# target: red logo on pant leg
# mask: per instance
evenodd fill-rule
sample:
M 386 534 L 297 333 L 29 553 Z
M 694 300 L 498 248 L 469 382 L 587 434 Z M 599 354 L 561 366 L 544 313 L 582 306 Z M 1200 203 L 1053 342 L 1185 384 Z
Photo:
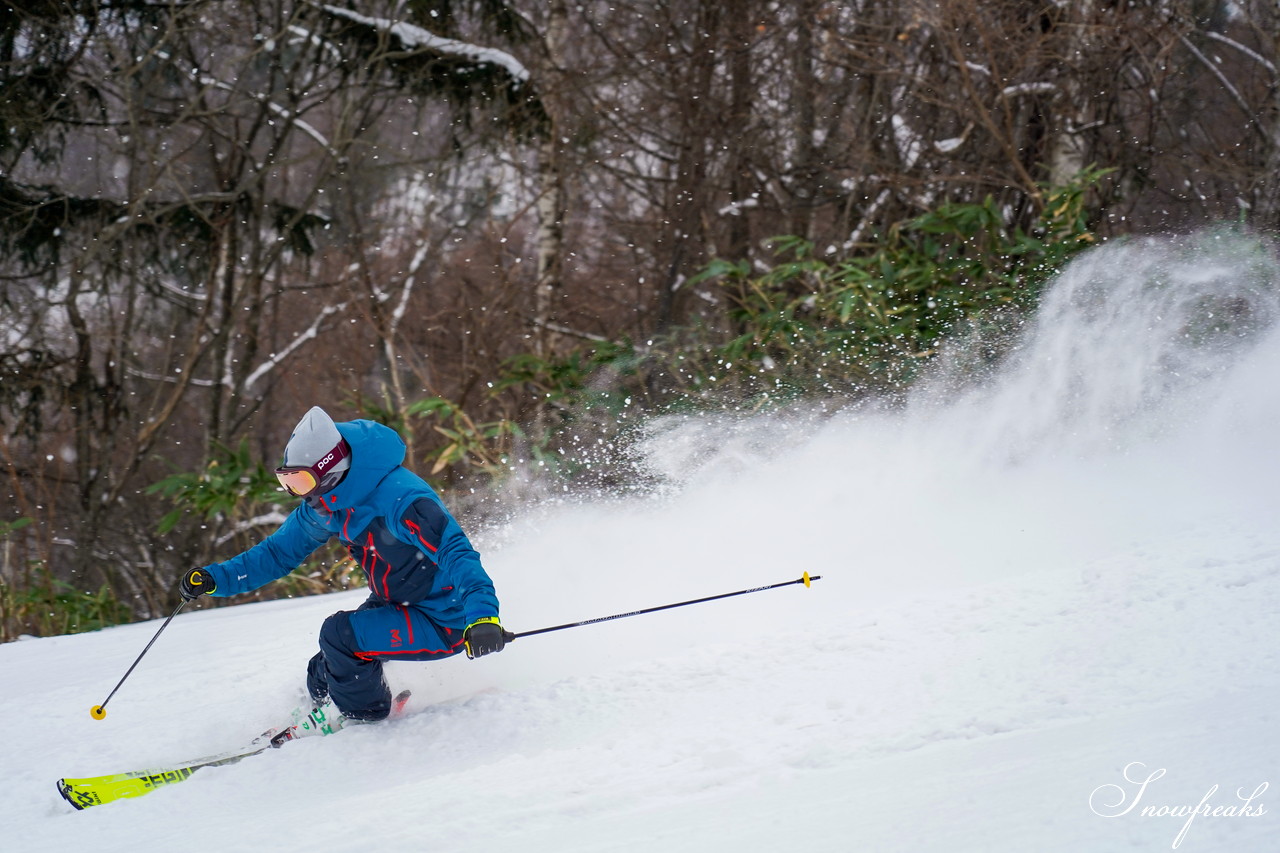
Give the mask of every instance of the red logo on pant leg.
M 398 629 L 391 629 L 390 633 L 391 635 L 391 645 L 394 647 L 399 647 L 402 643 L 400 633 Z

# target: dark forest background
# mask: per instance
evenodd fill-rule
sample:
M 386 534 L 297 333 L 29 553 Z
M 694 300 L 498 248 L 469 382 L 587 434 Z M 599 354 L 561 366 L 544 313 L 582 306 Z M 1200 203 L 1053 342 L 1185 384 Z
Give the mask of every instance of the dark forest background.
M 467 0 L 0 0 L 0 637 L 78 630 L 159 614 L 175 604 L 180 570 L 229 556 L 269 532 L 288 510 L 269 473 L 296 418 L 317 403 L 339 419 L 372 416 L 401 430 L 414 467 L 447 493 L 468 526 L 550 490 L 629 488 L 626 435 L 654 413 L 714 408 L 747 413 L 809 397 L 893 397 L 952 341 L 989 360 L 1035 304 L 1040 285 L 1076 251 L 1126 235 L 1232 226 L 1266 236 L 1280 223 L 1280 10 L 1272 0 L 988 0 L 864 0 L 860 2 Z M 336 550 L 272 589 L 271 595 L 323 591 L 361 582 Z

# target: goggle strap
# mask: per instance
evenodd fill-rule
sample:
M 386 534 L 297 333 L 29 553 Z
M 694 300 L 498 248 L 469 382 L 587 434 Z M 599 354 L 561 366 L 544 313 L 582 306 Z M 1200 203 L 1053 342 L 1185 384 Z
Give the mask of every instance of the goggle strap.
M 347 458 L 349 454 L 348 446 L 345 440 L 341 440 L 334 448 L 311 467 L 316 472 L 318 481 L 334 466 L 343 459 Z

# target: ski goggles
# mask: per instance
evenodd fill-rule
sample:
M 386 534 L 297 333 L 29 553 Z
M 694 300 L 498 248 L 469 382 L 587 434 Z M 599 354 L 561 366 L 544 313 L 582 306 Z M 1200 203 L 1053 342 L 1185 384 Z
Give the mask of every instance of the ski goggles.
M 276 478 L 288 492 L 296 497 L 305 497 L 316 490 L 325 475 L 340 461 L 349 456 L 349 448 L 346 442 L 342 441 L 312 466 L 282 466 L 275 469 Z

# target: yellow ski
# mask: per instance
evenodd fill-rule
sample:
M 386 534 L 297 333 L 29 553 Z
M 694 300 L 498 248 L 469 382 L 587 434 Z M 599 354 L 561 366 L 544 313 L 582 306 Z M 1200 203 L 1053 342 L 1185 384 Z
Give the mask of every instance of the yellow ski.
M 199 769 L 233 763 L 271 748 L 276 745 L 269 740 L 242 749 L 195 760 L 183 766 L 171 769 L 135 771 L 93 777 L 60 779 L 57 784 L 59 792 L 70 804 L 78 810 L 122 799 L 141 796 L 164 786 L 184 781 Z

